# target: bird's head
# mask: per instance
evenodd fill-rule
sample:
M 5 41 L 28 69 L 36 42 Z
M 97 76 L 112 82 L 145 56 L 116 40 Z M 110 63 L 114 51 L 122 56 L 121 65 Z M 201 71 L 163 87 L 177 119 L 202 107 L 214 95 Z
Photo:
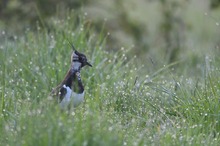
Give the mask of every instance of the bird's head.
M 93 66 L 87 61 L 87 57 L 83 54 L 75 50 L 74 50 L 71 57 L 72 67 L 73 70 L 79 70 L 83 67 L 87 65 L 91 67 Z

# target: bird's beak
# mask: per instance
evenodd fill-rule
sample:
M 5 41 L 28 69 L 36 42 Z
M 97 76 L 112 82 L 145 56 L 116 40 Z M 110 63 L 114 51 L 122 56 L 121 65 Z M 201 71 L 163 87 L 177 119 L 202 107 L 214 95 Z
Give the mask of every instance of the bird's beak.
M 87 65 L 91 67 L 93 66 L 88 62 L 86 62 L 86 66 Z

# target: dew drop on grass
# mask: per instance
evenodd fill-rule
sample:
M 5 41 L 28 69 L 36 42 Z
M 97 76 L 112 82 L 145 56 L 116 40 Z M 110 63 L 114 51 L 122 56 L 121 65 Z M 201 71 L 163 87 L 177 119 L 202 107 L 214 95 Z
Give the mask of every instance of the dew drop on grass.
M 83 146 L 87 146 L 88 145 L 88 141 L 83 141 Z
M 21 128 L 24 130 L 26 130 L 26 127 L 24 126 Z
M 72 112 L 71 115 L 74 116 L 75 116 L 75 112 Z
M 10 130 L 10 127 L 7 125 L 5 125 L 5 130 L 8 131 Z
M 37 66 L 35 68 L 36 71 L 39 71 L 40 68 Z
M 146 92 L 146 96 L 150 96 L 151 94 L 148 92 Z
M 62 122 L 59 122 L 58 124 L 60 127 L 63 126 Z
M 14 40 L 17 40 L 17 36 L 15 36 L 17 35 L 13 36 Z
M 15 81 L 12 79 L 8 81 L 10 82 L 8 83 L 13 83 Z
M 216 22 L 216 26 L 219 26 L 219 24 L 220 23 Z
M 109 127 L 108 130 L 111 131 L 114 129 L 111 127 Z
M 5 31 L 3 29 L 2 34 L 3 35 L 5 35 Z

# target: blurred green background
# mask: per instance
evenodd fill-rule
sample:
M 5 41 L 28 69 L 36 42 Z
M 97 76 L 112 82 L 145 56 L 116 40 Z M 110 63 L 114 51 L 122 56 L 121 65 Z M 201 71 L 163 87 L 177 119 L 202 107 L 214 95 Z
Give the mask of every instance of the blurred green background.
M 109 34 L 109 38 L 107 41 L 107 48 L 110 50 L 114 50 L 121 47 L 128 48 L 132 48 L 132 54 L 138 55 L 141 58 L 152 58 L 170 63 L 188 56 L 194 56 L 202 55 L 214 50 L 219 50 L 219 37 L 220 33 L 219 28 L 219 19 L 220 15 L 219 10 L 219 0 L 134 0 L 95 0 L 91 1 L 85 0 L 66 0 L 65 2 L 60 0 L 34 0 L 30 1 L 26 0 L 0 0 L 0 27 L 1 31 L 6 30 L 8 37 L 12 39 L 15 34 L 22 34 L 27 29 L 37 29 L 36 26 L 41 25 L 48 30 L 52 29 L 50 23 L 52 17 L 61 18 L 66 15 L 69 10 L 76 15 L 84 15 L 88 21 L 88 23 L 92 23 L 98 33 L 103 31 L 107 34 Z

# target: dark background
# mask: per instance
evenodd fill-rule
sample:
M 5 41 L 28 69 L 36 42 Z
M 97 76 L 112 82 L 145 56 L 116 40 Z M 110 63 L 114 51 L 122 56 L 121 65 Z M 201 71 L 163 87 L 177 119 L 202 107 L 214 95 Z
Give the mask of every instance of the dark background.
M 18 35 L 24 33 L 26 28 L 36 30 L 36 25 L 43 25 L 50 31 L 50 18 L 55 17 L 59 19 L 71 11 L 73 13 L 78 16 L 85 15 L 88 20 L 92 23 L 96 31 L 99 32 L 103 31 L 110 34 L 107 44 L 107 49 L 117 49 L 121 47 L 129 48 L 133 48 L 134 53 L 142 57 L 146 57 L 149 53 L 151 57 L 155 54 L 166 54 L 162 56 L 169 62 L 171 62 L 178 60 L 183 52 L 187 52 L 187 50 L 191 50 L 195 44 L 200 51 L 207 50 L 207 45 L 210 48 L 218 48 L 219 40 L 218 38 L 220 33 L 218 19 L 219 21 L 219 8 L 220 0 L 213 0 L 209 1 L 205 0 L 139 0 L 135 1 L 129 0 L 115 0 L 111 1 L 105 0 L 96 0 L 92 1 L 86 0 L 68 0 L 64 1 L 58 0 L 0 0 L 0 29 L 7 32 L 8 37 L 16 34 Z

